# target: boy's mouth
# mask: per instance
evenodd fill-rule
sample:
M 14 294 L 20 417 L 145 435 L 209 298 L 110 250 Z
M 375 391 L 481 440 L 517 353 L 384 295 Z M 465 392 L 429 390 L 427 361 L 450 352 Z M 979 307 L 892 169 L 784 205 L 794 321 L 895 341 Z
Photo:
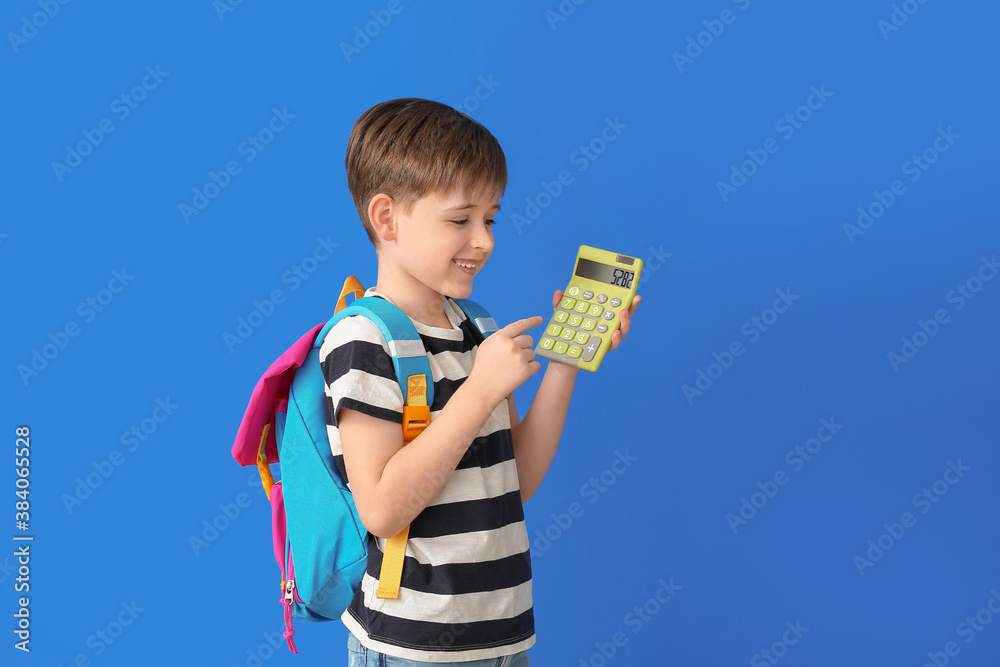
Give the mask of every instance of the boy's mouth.
M 478 265 L 478 262 L 470 260 L 459 259 L 455 259 L 452 261 L 461 268 L 474 273 Z

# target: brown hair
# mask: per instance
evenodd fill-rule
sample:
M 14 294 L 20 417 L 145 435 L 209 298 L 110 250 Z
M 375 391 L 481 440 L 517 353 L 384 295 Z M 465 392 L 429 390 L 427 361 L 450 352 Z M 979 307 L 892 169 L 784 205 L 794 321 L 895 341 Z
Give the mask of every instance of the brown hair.
M 375 194 L 386 193 L 406 210 L 411 210 L 416 200 L 432 192 L 448 192 L 461 187 L 474 192 L 485 188 L 498 197 L 503 194 L 507 180 L 505 156 L 496 138 L 482 125 L 465 114 L 438 102 L 413 98 L 400 98 L 375 105 L 360 116 L 354 125 L 348 143 L 345 162 L 349 189 L 369 239 L 377 246 L 377 237 L 368 218 L 368 205 Z

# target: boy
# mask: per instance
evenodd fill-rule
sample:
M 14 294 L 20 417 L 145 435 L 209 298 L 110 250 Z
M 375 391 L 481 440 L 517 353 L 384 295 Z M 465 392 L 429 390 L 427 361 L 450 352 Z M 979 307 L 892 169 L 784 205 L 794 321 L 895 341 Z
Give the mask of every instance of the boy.
M 393 302 L 411 318 L 425 346 L 434 381 L 432 422 L 405 447 L 401 427 L 403 399 L 385 339 L 374 324 L 363 317 L 346 318 L 331 330 L 320 350 L 326 384 L 328 429 L 334 457 L 348 481 L 371 544 L 367 572 L 342 620 L 349 629 L 350 665 L 418 665 L 427 664 L 528 665 L 526 651 L 534 642 L 529 546 L 522 505 L 535 492 L 554 458 L 578 369 L 559 363 L 550 363 L 529 413 L 520 422 L 511 392 L 539 369 L 527 330 L 542 323 L 540 315 L 514 322 L 484 340 L 450 298 L 466 298 L 493 248 L 492 226 L 507 179 L 505 157 L 496 139 L 480 124 L 448 106 L 426 100 L 398 99 L 374 106 L 357 119 L 349 140 L 346 161 L 349 188 L 378 258 L 377 285 L 368 292 Z M 386 540 L 410 525 L 399 599 L 379 599 L 375 594 Z M 612 350 L 627 332 L 633 309 L 620 312 L 622 328 L 613 338 Z

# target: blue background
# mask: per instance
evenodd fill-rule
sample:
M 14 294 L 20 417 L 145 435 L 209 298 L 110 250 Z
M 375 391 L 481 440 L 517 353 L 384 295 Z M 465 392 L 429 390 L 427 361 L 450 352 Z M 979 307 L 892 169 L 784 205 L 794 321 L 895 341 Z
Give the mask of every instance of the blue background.
M 31 654 L 14 650 L 15 541 L 0 551 L 3 664 L 329 665 L 347 662 L 342 624 L 297 624 L 298 657 L 265 641 L 282 627 L 267 508 L 254 470 L 236 467 L 229 450 L 252 387 L 271 361 L 308 327 L 327 318 L 344 275 L 373 283 L 376 263 L 346 188 L 342 159 L 351 125 L 365 109 L 385 99 L 415 95 L 454 104 L 487 125 L 506 150 L 511 176 L 496 229 L 497 247 L 473 294 L 502 322 L 550 311 L 552 290 L 565 286 L 578 244 L 596 245 L 647 260 L 633 332 L 597 373 L 580 375 L 562 445 L 544 486 L 525 507 L 533 544 L 537 645 L 529 652 L 534 665 L 850 665 L 1000 665 L 1000 619 L 987 606 L 1000 584 L 997 426 L 1000 288 L 990 264 L 1000 251 L 997 208 L 997 4 L 984 2 L 680 2 L 332 3 L 99 3 L 11 0 L 0 9 L 4 103 L 3 220 L 0 224 L 5 455 L 0 511 L 15 536 L 14 427 L 31 426 Z M 196 216 L 180 212 L 231 160 L 239 169 Z M 224 341 L 276 289 L 282 297 L 244 342 Z M 177 407 L 132 449 L 121 436 L 153 415 L 159 399 Z M 807 462 L 786 455 L 816 436 L 823 419 L 843 425 Z M 277 109 L 286 124 L 253 159 L 241 143 L 270 124 Z M 290 273 L 323 244 L 337 247 L 297 284 Z M 517 392 L 523 415 L 537 386 L 537 376 Z M 226 527 L 199 548 L 191 545 L 213 521 Z M 776 289 L 796 298 L 778 315 Z M 860 206 L 874 217 L 856 230 Z M 241 501 L 238 518 L 217 518 Z

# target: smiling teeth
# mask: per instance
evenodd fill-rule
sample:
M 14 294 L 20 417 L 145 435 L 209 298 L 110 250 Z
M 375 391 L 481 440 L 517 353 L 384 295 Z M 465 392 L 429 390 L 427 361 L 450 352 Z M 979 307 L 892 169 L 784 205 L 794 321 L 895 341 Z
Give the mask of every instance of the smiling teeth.
M 455 262 L 460 266 L 464 268 L 473 269 L 476 267 L 476 263 L 465 263 L 458 261 Z

